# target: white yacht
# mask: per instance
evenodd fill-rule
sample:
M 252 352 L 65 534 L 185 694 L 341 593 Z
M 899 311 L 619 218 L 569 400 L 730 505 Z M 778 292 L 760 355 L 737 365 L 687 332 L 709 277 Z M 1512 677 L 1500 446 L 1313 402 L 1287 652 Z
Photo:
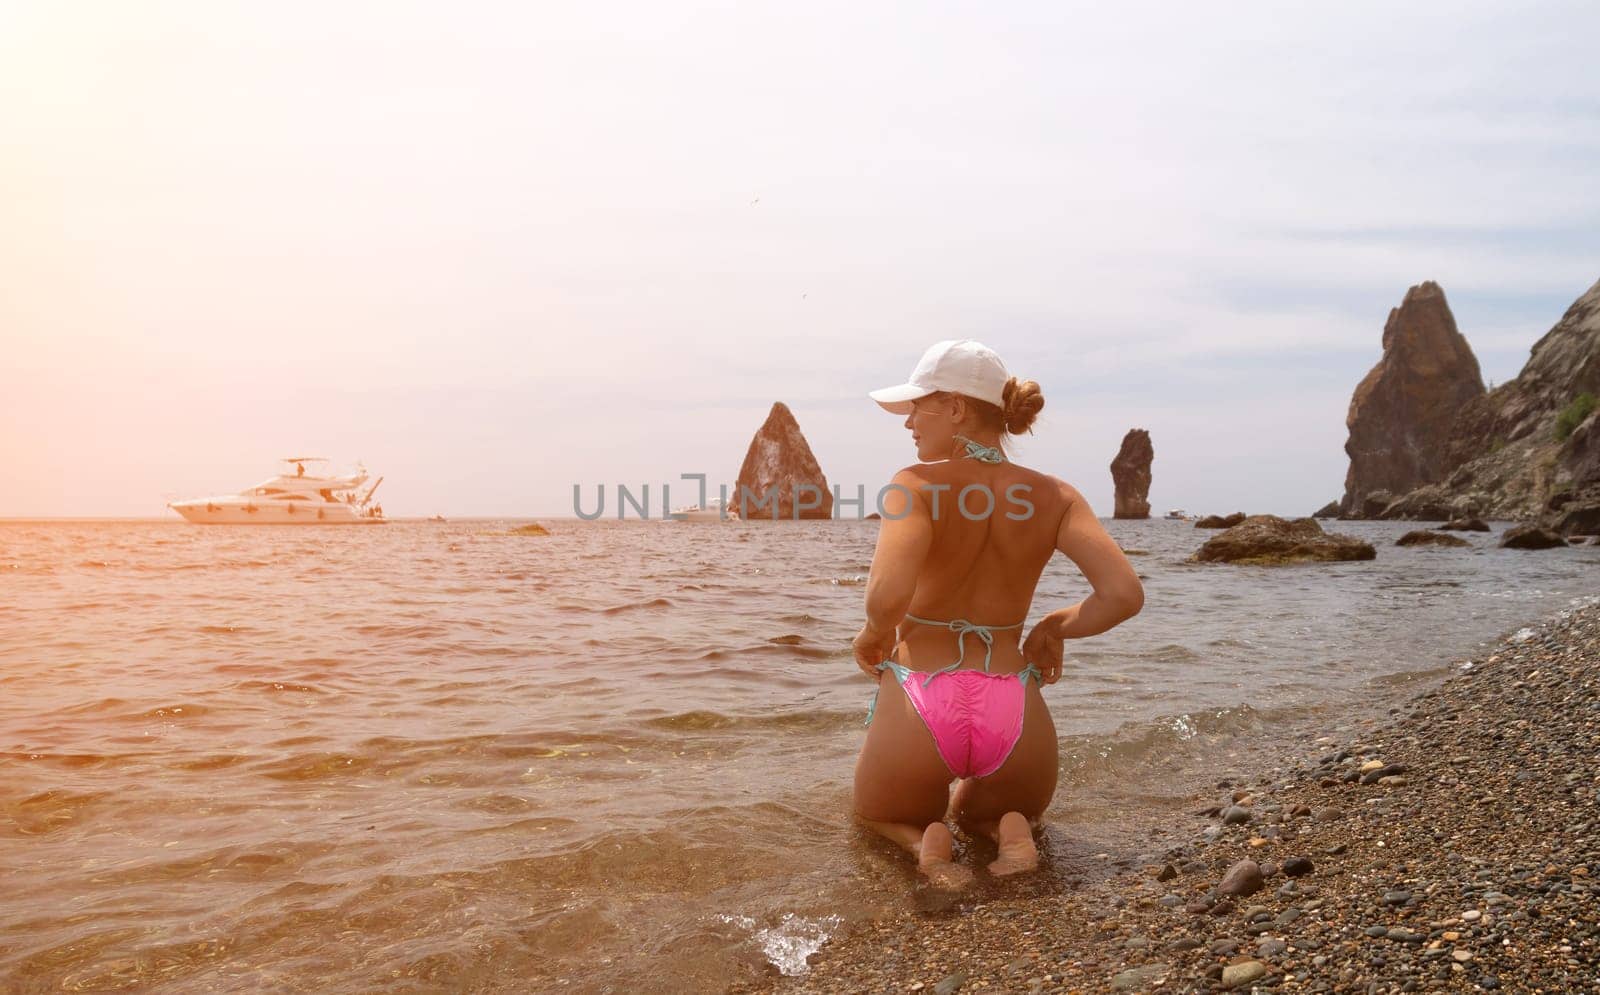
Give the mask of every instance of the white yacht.
M 284 460 L 292 469 L 239 493 L 171 502 L 167 505 L 192 523 L 207 524 L 318 525 L 386 524 L 381 505 L 373 504 L 372 498 L 382 478 L 359 494 L 369 477 L 363 466 L 353 475 L 332 476 L 306 471 L 306 464 L 324 464 L 326 460 L 310 457 L 294 457 Z
M 694 505 L 671 512 L 669 516 L 671 520 L 687 522 L 707 522 L 740 521 L 737 509 L 729 504 L 725 510 L 722 501 L 713 499 L 705 506 Z
M 1188 521 L 1191 517 L 1184 509 L 1170 509 L 1165 516 L 1166 519 L 1171 520 Z

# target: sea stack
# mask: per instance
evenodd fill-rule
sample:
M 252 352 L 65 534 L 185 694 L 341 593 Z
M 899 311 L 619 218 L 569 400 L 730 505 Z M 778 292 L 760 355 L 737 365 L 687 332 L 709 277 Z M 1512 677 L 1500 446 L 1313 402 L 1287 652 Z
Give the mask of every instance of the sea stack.
M 825 477 L 789 408 L 783 402 L 776 402 L 752 440 L 739 473 L 736 490 L 728 497 L 744 519 L 828 519 L 832 518 L 833 498 Z M 748 503 L 741 508 L 741 497 Z
M 1151 466 L 1153 459 L 1153 446 L 1148 432 L 1143 429 L 1132 429 L 1125 436 L 1118 454 L 1110 466 L 1115 488 L 1114 501 L 1114 519 L 1148 519 L 1150 511 L 1148 495 L 1151 480 Z
M 1479 366 L 1469 345 L 1459 332 L 1442 289 L 1431 280 L 1409 288 L 1400 306 L 1391 311 L 1383 332 L 1383 356 L 1355 389 L 1347 416 L 1348 440 L 1345 446 L 1350 462 L 1340 509 L 1343 517 L 1377 517 L 1376 498 L 1390 499 L 1443 479 L 1453 467 L 1446 462 L 1453 424 L 1459 411 L 1486 394 Z
M 1600 285 L 1599 281 L 1573 302 L 1557 323 L 1532 348 L 1530 358 L 1517 377 L 1484 394 L 1473 396 L 1454 414 L 1450 436 L 1442 451 L 1442 476 L 1436 481 L 1392 497 L 1381 516 L 1388 519 L 1437 520 L 1474 517 L 1534 522 L 1567 535 L 1600 533 L 1600 433 L 1595 411 L 1600 390 Z M 1361 503 L 1370 507 L 1377 504 L 1370 494 Z M 1358 512 L 1346 506 L 1342 514 L 1352 518 Z

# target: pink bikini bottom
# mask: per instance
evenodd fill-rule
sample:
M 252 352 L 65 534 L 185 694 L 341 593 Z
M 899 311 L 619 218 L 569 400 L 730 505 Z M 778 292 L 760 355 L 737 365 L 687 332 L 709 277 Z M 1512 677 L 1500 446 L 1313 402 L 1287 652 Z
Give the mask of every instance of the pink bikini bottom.
M 914 671 L 890 660 L 878 665 L 878 670 L 891 670 L 931 734 L 940 755 L 954 778 L 985 777 L 999 769 L 1010 755 L 1020 737 L 1023 725 L 1026 683 L 1030 676 L 1037 682 L 1040 672 L 1031 665 L 1017 674 L 997 674 L 970 669 L 949 669 L 928 674 Z M 876 707 L 876 695 L 866 721 L 870 724 Z

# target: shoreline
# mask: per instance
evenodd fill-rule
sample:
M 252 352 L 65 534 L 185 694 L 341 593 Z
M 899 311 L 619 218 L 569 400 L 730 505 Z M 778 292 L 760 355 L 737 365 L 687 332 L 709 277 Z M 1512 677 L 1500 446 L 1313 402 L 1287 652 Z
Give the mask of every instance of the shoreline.
M 1310 992 L 1474 991 L 1545 992 L 1600 990 L 1600 605 L 1591 602 L 1530 624 L 1393 702 L 1384 718 L 1340 718 L 1341 733 L 1298 744 L 1284 776 L 1264 772 L 1278 757 L 1266 753 L 1247 778 L 1223 778 L 1194 793 L 1190 819 L 1123 853 L 1097 853 L 1104 871 L 1063 878 L 1062 869 L 1045 867 L 1029 881 L 992 882 L 942 903 L 919 887 L 903 910 L 856 927 L 812 957 L 808 974 L 767 977 L 735 991 L 799 992 L 1188 992 L 1264 990 Z M 1243 894 L 1219 894 L 1224 877 L 1242 880 Z

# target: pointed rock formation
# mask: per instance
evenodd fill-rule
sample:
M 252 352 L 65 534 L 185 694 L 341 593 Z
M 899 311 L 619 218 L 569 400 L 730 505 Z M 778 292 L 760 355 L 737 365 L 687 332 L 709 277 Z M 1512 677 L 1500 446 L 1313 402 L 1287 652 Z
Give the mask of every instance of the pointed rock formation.
M 1147 498 L 1151 481 L 1151 464 L 1153 460 L 1153 448 L 1148 432 L 1143 429 L 1132 429 L 1125 435 L 1118 454 L 1110 466 L 1115 488 L 1114 503 L 1114 519 L 1149 519 L 1150 505 Z
M 1455 419 L 1445 454 L 1446 476 L 1399 498 L 1382 513 L 1385 518 L 1427 519 L 1471 516 L 1511 520 L 1534 520 L 1568 535 L 1600 529 L 1600 435 L 1592 416 L 1582 420 L 1564 437 L 1558 429 L 1565 413 L 1567 424 L 1583 415 L 1583 395 L 1600 395 L 1600 283 L 1596 283 L 1574 302 L 1556 324 L 1532 348 L 1530 358 L 1516 378 L 1465 404 Z
M 828 519 L 832 517 L 833 498 L 825 477 L 789 408 L 783 402 L 775 402 L 764 423 L 753 438 L 739 473 L 736 488 L 728 498 L 743 519 Z
M 1340 510 L 1347 517 L 1372 517 L 1383 512 L 1369 496 L 1382 490 L 1398 496 L 1443 479 L 1452 468 L 1446 457 L 1456 416 L 1465 406 L 1485 395 L 1485 390 L 1477 360 L 1457 328 L 1441 287 L 1430 281 L 1409 288 L 1400 307 L 1391 311 L 1383 333 L 1383 357 L 1355 389 L 1347 417 L 1349 436 L 1345 449 L 1351 460 Z

